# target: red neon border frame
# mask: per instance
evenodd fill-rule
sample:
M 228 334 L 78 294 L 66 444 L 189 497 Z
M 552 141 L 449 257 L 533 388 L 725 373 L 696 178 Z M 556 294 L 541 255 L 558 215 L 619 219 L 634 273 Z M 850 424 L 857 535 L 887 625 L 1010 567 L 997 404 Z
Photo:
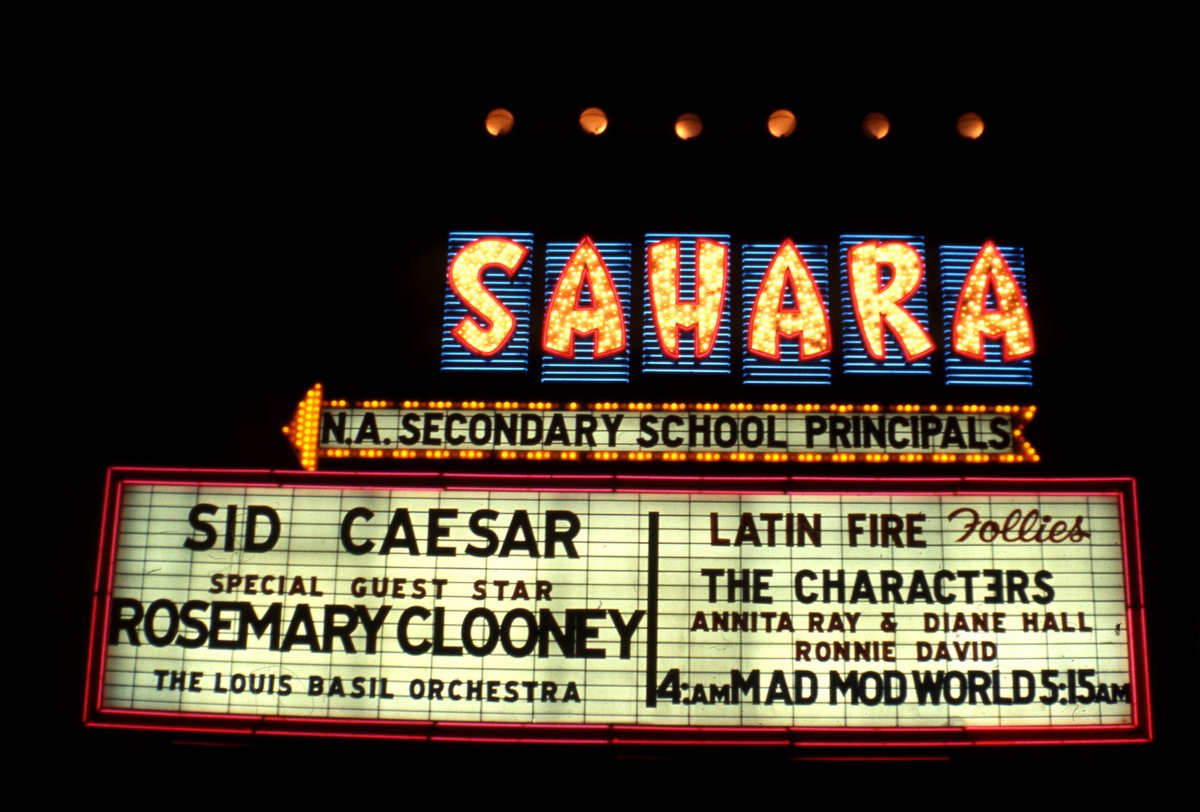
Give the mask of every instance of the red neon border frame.
M 1142 571 L 1135 482 L 1132 478 L 814 477 L 767 476 L 747 478 L 718 476 L 466 474 L 426 472 L 384 473 L 332 473 L 256 470 L 166 468 L 111 468 L 108 473 L 91 620 L 83 719 L 88 727 L 192 733 L 390 739 L 416 741 L 680 746 L 831 748 L 948 748 L 957 747 L 1144 743 L 1152 740 Z M 297 488 L 393 488 L 450 490 L 473 488 L 619 492 L 623 491 L 749 493 L 833 492 L 850 495 L 963 494 L 993 495 L 1032 492 L 1042 495 L 1106 495 L 1118 498 L 1129 630 L 1132 724 L 1071 726 L 1035 725 L 950 727 L 770 727 L 525 723 L 482 723 L 415 720 L 325 719 L 184 712 L 108 710 L 101 706 L 108 619 L 106 596 L 111 593 L 120 497 L 125 483 Z

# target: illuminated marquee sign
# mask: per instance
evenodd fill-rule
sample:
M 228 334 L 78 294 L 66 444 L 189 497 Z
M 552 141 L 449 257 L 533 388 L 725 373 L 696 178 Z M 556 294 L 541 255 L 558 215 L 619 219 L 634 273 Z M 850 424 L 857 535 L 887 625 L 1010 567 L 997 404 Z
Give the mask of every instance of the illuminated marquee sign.
M 97 582 L 86 712 L 88 724 L 285 734 L 394 736 L 418 739 L 532 738 L 614 742 L 683 740 L 793 745 L 828 743 L 1013 743 L 1147 740 L 1150 732 L 1133 489 L 1130 480 L 853 480 L 465 476 L 441 474 L 344 475 L 118 470 L 111 473 Z
M 733 462 L 1001 462 L 1039 461 L 1038 455 L 1024 434 L 1035 412 L 1034 406 L 915 406 L 787 404 L 645 403 L 554 404 L 545 402 L 356 401 L 326 400 L 319 384 L 308 392 L 285 430 L 306 470 L 315 470 L 320 458 L 380 460 L 430 459 L 637 460 Z
M 741 245 L 741 337 L 733 337 L 731 288 L 737 257 L 729 234 L 646 234 L 642 291 L 641 372 L 731 374 L 735 346 L 740 343 L 744 383 L 828 384 L 835 350 L 845 375 L 932 375 L 936 345 L 932 330 L 925 240 L 917 235 L 842 235 L 837 246 L 842 284 L 841 309 L 842 345 L 836 349 L 830 316 L 831 295 L 826 246 L 784 240 L 777 244 L 750 243 Z M 627 382 L 632 328 L 631 243 L 598 243 L 585 236 L 577 243 L 550 243 L 543 251 L 546 289 L 540 342 L 543 382 Z M 980 246 L 938 246 L 947 384 L 1029 386 L 1035 335 L 1026 301 L 1023 249 L 987 242 Z M 534 253 L 533 234 L 451 233 L 442 346 L 442 370 L 523 372 L 528 368 Z

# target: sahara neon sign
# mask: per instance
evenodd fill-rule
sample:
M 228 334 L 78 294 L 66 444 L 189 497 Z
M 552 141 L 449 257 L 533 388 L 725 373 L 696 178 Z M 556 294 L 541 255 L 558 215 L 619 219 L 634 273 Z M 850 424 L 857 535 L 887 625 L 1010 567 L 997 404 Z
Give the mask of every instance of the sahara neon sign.
M 585 235 L 577 244 L 552 243 L 543 251 L 546 291 L 541 328 L 533 330 L 533 266 L 536 256 L 532 234 L 452 234 L 447 279 L 443 369 L 526 371 L 530 346 L 536 340 L 543 354 L 543 379 L 548 369 L 571 369 L 579 381 L 614 368 L 628 370 L 634 314 L 631 243 L 598 243 Z M 645 237 L 641 371 L 732 373 L 732 241 L 725 235 L 651 235 Z M 845 298 L 842 308 L 842 355 L 866 360 L 846 372 L 930 372 L 927 358 L 938 349 L 930 327 L 925 250 L 920 238 L 864 238 L 848 245 L 844 237 L 841 263 Z M 839 344 L 831 321 L 827 245 L 799 245 L 789 238 L 776 245 L 768 262 L 751 258 L 765 253 L 763 245 L 743 245 L 741 266 L 743 379 L 749 382 L 790 382 L 768 378 L 776 368 L 828 365 Z M 947 361 L 1002 368 L 1027 363 L 1035 351 L 1034 331 L 1024 289 L 1022 249 L 1001 247 L 989 240 L 974 250 L 974 259 L 963 270 L 960 245 L 939 247 Z M 1023 378 L 973 382 L 1029 384 L 1027 373 Z M 794 382 L 830 382 L 826 379 L 799 376 Z

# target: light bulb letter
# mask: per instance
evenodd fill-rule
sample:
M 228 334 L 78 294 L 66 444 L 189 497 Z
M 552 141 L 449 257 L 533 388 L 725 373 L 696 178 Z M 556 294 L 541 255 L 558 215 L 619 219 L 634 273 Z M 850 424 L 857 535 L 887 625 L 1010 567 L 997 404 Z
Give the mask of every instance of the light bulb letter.
M 461 249 L 450 264 L 448 282 L 451 288 L 470 313 L 452 329 L 452 335 L 471 352 L 486 357 L 494 356 L 504 349 L 516 328 L 516 320 L 513 314 L 484 284 L 483 275 L 488 268 L 499 268 L 510 278 L 514 276 L 528 253 L 528 249 L 515 241 L 497 237 L 488 237 L 472 241 Z
M 831 333 L 824 303 L 817 285 L 805 260 L 792 241 L 788 238 L 780 246 L 764 274 L 750 315 L 748 343 L 749 352 L 760 357 L 777 361 L 781 359 L 780 339 L 800 338 L 799 357 L 802 361 L 824 356 L 832 350 Z M 784 308 L 785 294 L 790 292 L 794 306 Z
M 860 333 L 868 355 L 876 361 L 886 361 L 885 324 L 898 341 L 907 361 L 916 361 L 934 351 L 934 345 L 924 325 L 902 306 L 920 289 L 924 273 L 921 257 L 913 246 L 905 242 L 887 242 L 869 241 L 853 246 L 848 253 L 848 274 L 850 294 Z M 883 267 L 891 269 L 891 277 L 887 284 L 883 284 Z
M 728 246 L 720 242 L 704 239 L 696 239 L 696 271 L 695 298 L 686 302 L 680 298 L 680 239 L 672 238 L 655 243 L 648 248 L 648 271 L 651 305 L 656 331 L 663 354 L 672 359 L 679 360 L 679 332 L 692 331 L 695 337 L 695 358 L 700 361 L 712 353 L 720 324 L 726 294 Z
M 575 357 L 575 336 L 594 336 L 592 357 L 601 358 L 622 352 L 626 347 L 626 326 L 618 292 L 608 268 L 592 240 L 585 236 L 578 245 L 562 271 L 548 305 L 544 323 L 543 348 L 548 354 L 570 359 Z M 585 290 L 591 304 L 584 307 L 581 303 Z
M 966 277 L 957 303 L 952 327 L 953 347 L 954 352 L 965 357 L 981 361 L 985 359 L 984 338 L 1002 339 L 1002 357 L 1005 362 L 1033 356 L 1035 349 L 1032 322 L 1024 296 L 1019 284 L 1003 256 L 993 242 L 988 241 L 981 248 Z M 993 309 L 988 307 L 989 294 L 996 305 Z

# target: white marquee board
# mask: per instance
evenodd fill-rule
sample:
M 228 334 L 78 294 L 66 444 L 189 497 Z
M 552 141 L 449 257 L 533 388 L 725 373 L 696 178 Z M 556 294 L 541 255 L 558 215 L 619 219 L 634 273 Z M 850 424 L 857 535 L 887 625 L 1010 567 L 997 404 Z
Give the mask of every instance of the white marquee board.
M 450 729 L 480 732 L 498 724 L 612 740 L 622 734 L 652 739 L 671 728 L 717 727 L 748 736 L 779 734 L 787 741 L 954 740 L 1133 740 L 1149 735 L 1132 485 L 1128 480 L 809 480 L 781 477 L 746 480 L 596 477 L 288 474 L 114 471 L 98 578 L 87 716 L 90 723 L 312 731 L 324 723 L 371 735 L 385 730 L 435 738 Z

